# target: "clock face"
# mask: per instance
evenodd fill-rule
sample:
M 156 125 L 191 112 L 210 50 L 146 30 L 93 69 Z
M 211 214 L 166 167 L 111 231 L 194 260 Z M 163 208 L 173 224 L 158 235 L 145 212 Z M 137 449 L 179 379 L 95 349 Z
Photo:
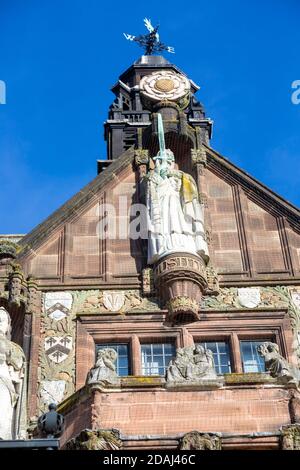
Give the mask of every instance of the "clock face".
M 165 100 L 171 101 L 175 102 L 186 96 L 190 91 L 190 83 L 188 79 L 182 75 L 176 73 L 171 71 L 159 71 L 143 77 L 140 82 L 140 88 L 142 95 L 151 100 L 157 102 Z

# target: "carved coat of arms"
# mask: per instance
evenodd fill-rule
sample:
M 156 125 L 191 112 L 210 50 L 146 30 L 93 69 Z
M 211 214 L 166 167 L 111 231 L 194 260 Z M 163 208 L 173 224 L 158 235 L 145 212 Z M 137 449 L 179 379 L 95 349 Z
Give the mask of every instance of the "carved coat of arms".
M 73 344 L 73 339 L 69 334 L 64 336 L 49 336 L 45 338 L 44 343 L 45 350 L 46 354 L 50 360 L 57 364 L 65 360 L 68 356 L 72 348 Z
M 238 298 L 240 303 L 243 307 L 250 308 L 254 308 L 258 306 L 260 302 L 260 289 L 255 287 L 250 287 L 252 288 L 238 288 Z
M 300 310 L 300 289 L 299 291 L 297 290 L 292 290 L 291 293 L 291 297 L 293 302 L 296 307 Z
M 40 394 L 43 401 L 46 405 L 48 405 L 52 403 L 59 403 L 63 400 L 66 384 L 67 383 L 63 380 L 43 380 L 41 384 Z
M 103 303 L 106 309 L 110 311 L 117 312 L 122 308 L 125 302 L 125 296 L 124 292 L 120 291 L 104 291 L 103 294 Z
M 70 314 L 70 312 L 72 305 L 72 294 L 69 292 L 49 292 L 45 294 L 45 300 L 44 304 L 45 310 L 46 315 L 53 319 L 53 320 L 57 321 L 61 320 Z

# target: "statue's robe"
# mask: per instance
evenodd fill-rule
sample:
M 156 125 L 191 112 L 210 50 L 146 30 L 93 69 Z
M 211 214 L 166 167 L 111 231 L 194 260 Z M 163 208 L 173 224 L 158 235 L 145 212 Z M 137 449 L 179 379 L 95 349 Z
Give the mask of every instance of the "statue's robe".
M 206 262 L 209 258 L 204 227 L 203 212 L 198 197 L 198 193 L 195 181 L 190 175 L 177 170 L 170 170 L 164 178 L 157 173 L 153 172 L 148 178 L 148 182 L 146 202 L 148 211 L 148 263 L 153 264 L 159 259 L 168 254 L 178 252 L 184 252 L 202 256 Z

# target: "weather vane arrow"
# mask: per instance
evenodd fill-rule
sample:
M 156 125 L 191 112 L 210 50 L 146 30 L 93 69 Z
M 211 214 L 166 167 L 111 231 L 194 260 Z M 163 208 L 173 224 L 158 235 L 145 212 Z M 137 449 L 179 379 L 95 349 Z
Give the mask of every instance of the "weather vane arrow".
M 159 52 L 165 50 L 170 53 L 175 53 L 174 47 L 167 46 L 161 42 L 160 42 L 158 33 L 159 25 L 154 28 L 151 23 L 150 19 L 145 18 L 144 23 L 150 34 L 136 36 L 125 33 L 123 33 L 127 40 L 137 42 L 141 47 L 145 48 L 145 55 L 150 55 L 156 52 Z

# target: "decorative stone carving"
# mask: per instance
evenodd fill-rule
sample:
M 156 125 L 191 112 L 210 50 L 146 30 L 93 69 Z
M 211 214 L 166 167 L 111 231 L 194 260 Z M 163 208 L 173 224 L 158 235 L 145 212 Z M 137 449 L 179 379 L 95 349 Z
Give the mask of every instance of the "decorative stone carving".
M 162 70 L 143 77 L 142 78 L 139 85 L 142 96 L 149 100 L 155 102 L 166 101 L 176 102 L 189 95 L 190 89 L 190 81 L 184 76 L 172 71 Z
M 179 446 L 179 450 L 222 450 L 222 443 L 221 438 L 217 435 L 209 433 L 201 433 L 197 431 L 193 431 L 184 435 L 180 442 Z
M 290 424 L 292 425 L 283 426 L 280 431 L 281 431 L 281 449 L 284 450 L 300 450 L 300 424 Z
M 271 376 L 277 378 L 281 382 L 285 384 L 297 386 L 298 388 L 300 380 L 300 370 L 295 367 L 287 362 L 279 353 L 279 348 L 277 344 L 269 342 L 265 342 L 256 348 L 259 353 L 265 360 L 266 369 L 269 371 Z
M 20 246 L 16 243 L 6 239 L 1 239 L 0 242 L 0 258 L 15 258 L 17 254 L 20 250 Z
M 191 156 L 193 165 L 202 164 L 200 165 L 206 166 L 207 162 L 207 160 L 206 153 L 204 147 L 201 146 L 199 149 L 191 149 Z
M 0 408 L 1 412 L 0 419 L 0 438 L 5 440 L 26 438 L 26 410 L 27 406 L 26 397 L 26 369 L 25 356 L 21 347 L 10 340 L 11 326 L 11 321 L 9 313 L 2 307 L 0 307 Z
M 195 319 L 199 319 L 199 305 L 196 300 L 193 299 L 186 296 L 179 296 L 170 299 L 167 304 L 169 315 L 168 319 L 171 321 L 178 321 L 180 317 L 184 320 Z
M 44 294 L 44 307 L 41 320 L 42 334 L 39 361 L 39 411 L 44 412 L 48 407 L 47 396 L 55 394 L 58 403 L 74 392 L 75 386 L 75 346 L 76 325 L 74 321 L 75 315 L 73 308 L 73 297 L 71 292 L 61 291 L 57 292 L 48 292 Z M 73 293 L 76 301 L 80 291 Z
M 193 346 L 177 349 L 175 358 L 171 360 L 166 371 L 166 378 L 167 386 L 188 385 L 188 384 L 197 385 L 212 385 L 219 387 L 223 385 L 224 381 L 223 376 L 217 376 L 215 369 L 213 355 L 212 351 L 209 350 L 200 345 Z
M 125 301 L 125 295 L 123 291 L 104 291 L 103 294 L 103 303 L 105 308 L 110 311 L 117 312 L 121 310 L 124 305 Z
M 163 303 L 167 304 L 169 311 L 168 319 L 170 322 L 191 321 L 199 320 L 199 304 L 201 299 L 202 293 L 207 287 L 206 274 L 206 268 L 204 260 L 200 257 L 179 253 L 164 258 L 157 263 L 154 269 L 154 281 L 161 299 Z
M 41 398 L 45 407 L 51 404 L 52 403 L 59 404 L 63 399 L 66 387 L 66 381 L 64 380 L 43 380 L 41 383 L 41 388 L 40 392 Z
M 248 288 L 238 288 L 238 298 L 241 305 L 248 308 L 254 308 L 258 306 L 260 302 L 260 289 L 256 287 L 252 287 Z
M 153 271 L 153 269 L 151 268 L 144 268 L 142 272 L 142 284 L 143 294 L 146 295 L 151 295 L 154 291 Z
M 191 175 L 175 169 L 175 159 L 171 150 L 165 148 L 164 133 L 161 117 L 158 113 L 158 129 L 160 145 L 160 151 L 154 159 L 155 163 L 155 169 L 148 172 L 147 179 L 146 201 L 148 217 L 148 264 L 154 264 L 164 257 L 173 253 L 189 253 L 201 257 L 207 262 L 209 258 L 207 244 L 205 238 L 204 218 L 202 209 L 199 203 L 197 185 Z
M 120 379 L 117 374 L 116 369 L 115 363 L 117 358 L 117 352 L 113 349 L 109 348 L 106 348 L 98 350 L 97 355 L 96 362 L 93 368 L 89 372 L 87 378 L 87 384 L 90 385 L 102 383 L 106 384 L 115 385 L 120 385 Z
M 72 296 L 70 292 L 50 292 L 45 294 L 45 300 L 44 304 L 45 310 L 46 315 L 47 315 L 54 320 L 57 321 L 61 320 L 70 314 L 70 310 L 72 305 Z
M 211 264 L 209 264 L 206 269 L 207 287 L 205 293 L 207 295 L 218 295 L 220 291 L 219 284 L 218 275 L 214 268 Z
M 300 310 L 300 289 L 294 288 L 290 291 L 292 301 L 296 307 L 296 308 Z
M 78 298 L 74 304 L 74 311 L 77 313 L 100 314 L 110 312 L 105 306 L 103 300 L 103 291 L 97 290 L 90 290 L 88 291 L 75 291 L 74 295 Z M 122 307 L 117 313 L 122 314 L 136 310 L 148 312 L 146 311 L 160 310 L 157 300 L 158 299 L 142 297 L 139 290 L 130 290 L 126 291 L 120 291 L 125 298 L 125 301 Z
M 46 353 L 50 360 L 58 364 L 64 361 L 68 356 L 73 346 L 73 341 L 72 336 L 68 335 L 58 337 L 56 336 L 47 336 L 44 341 Z
M 135 165 L 139 166 L 140 165 L 147 165 L 149 162 L 149 151 L 146 149 L 135 149 L 134 154 Z
M 122 443 L 120 436 L 119 431 L 114 429 L 112 430 L 86 430 L 82 431 L 79 435 L 69 441 L 66 445 L 66 450 L 120 450 Z

